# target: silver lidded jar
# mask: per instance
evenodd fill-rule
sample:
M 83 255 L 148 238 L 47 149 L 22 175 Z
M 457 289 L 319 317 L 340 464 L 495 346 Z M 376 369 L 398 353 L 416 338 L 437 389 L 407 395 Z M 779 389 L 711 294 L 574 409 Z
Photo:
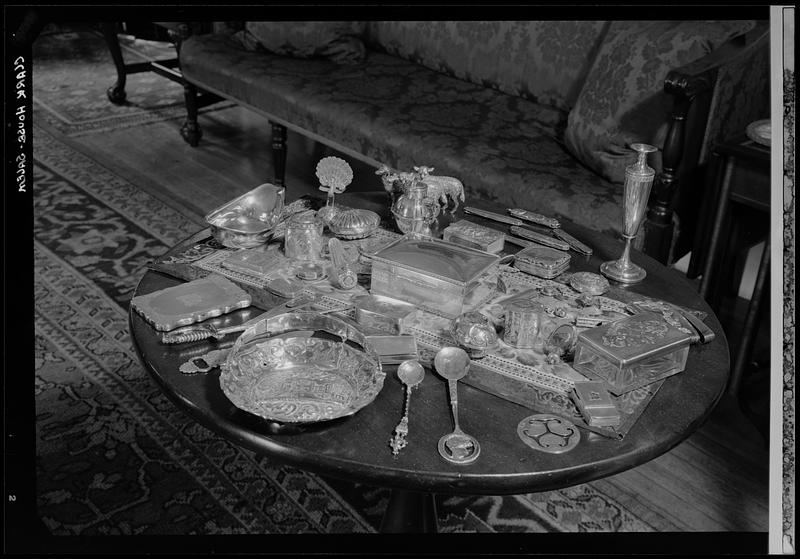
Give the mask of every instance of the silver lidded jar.
M 284 250 L 286 257 L 301 261 L 316 261 L 321 258 L 323 247 L 323 236 L 324 222 L 317 217 L 313 211 L 297 213 L 290 219 L 286 226 Z

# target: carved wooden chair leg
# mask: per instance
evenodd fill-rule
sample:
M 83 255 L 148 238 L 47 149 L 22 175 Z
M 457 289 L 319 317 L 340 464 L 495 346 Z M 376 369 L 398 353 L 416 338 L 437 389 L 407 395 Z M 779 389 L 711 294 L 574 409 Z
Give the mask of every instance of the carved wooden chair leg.
M 103 34 L 117 71 L 117 79 L 116 83 L 107 89 L 107 95 L 109 100 L 115 104 L 123 104 L 126 99 L 126 94 L 125 90 L 126 82 L 126 72 L 125 65 L 118 39 L 116 28 L 116 22 L 103 22 L 102 26 Z
M 187 113 L 187 117 L 179 132 L 184 139 L 191 147 L 196 147 L 202 137 L 202 131 L 198 122 L 198 112 L 199 108 L 198 99 L 198 90 L 196 86 L 188 82 L 185 78 L 181 78 L 182 84 L 184 88 L 184 96 Z M 180 58 L 180 51 L 183 43 L 192 33 L 191 27 L 187 23 L 182 23 L 174 27 L 168 29 L 168 36 L 173 43 L 176 49 L 177 57 Z
M 184 80 L 184 94 L 187 113 L 187 118 L 180 130 L 181 135 L 186 142 L 193 147 L 196 147 L 202 137 L 202 131 L 198 122 L 198 91 L 196 86 Z
M 287 127 L 276 123 L 271 123 L 272 127 L 272 147 L 275 183 L 280 186 L 285 186 L 285 172 L 287 152 L 287 146 L 286 142 L 287 136 Z

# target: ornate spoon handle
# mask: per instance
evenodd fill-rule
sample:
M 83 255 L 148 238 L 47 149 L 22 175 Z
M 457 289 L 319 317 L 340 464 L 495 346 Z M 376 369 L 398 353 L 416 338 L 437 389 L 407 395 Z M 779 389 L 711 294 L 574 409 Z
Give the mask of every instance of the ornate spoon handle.
M 394 455 L 398 455 L 400 450 L 407 446 L 407 436 L 409 431 L 408 426 L 408 418 L 410 403 L 410 398 L 412 389 L 409 385 L 406 389 L 405 409 L 404 414 L 401 420 L 395 428 L 394 435 L 390 441 L 390 446 Z

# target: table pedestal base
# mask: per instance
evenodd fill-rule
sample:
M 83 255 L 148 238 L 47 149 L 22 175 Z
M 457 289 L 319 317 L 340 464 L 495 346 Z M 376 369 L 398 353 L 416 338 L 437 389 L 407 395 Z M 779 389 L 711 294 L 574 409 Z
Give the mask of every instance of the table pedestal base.
M 397 489 L 392 489 L 388 506 L 383 518 L 380 529 L 380 533 L 437 533 L 437 526 L 435 500 L 433 494 L 415 492 Z

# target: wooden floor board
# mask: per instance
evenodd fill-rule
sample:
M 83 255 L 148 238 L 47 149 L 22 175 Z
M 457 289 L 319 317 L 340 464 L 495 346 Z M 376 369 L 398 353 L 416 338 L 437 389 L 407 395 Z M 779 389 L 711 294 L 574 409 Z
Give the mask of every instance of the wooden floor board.
M 758 434 L 730 399 L 725 399 L 699 431 L 670 452 L 644 465 L 594 483 L 598 490 L 606 490 L 646 521 L 650 519 L 656 526 L 671 525 L 678 531 L 767 531 L 767 450 Z M 205 212 L 272 178 L 271 129 L 266 119 L 242 108 L 236 107 L 200 114 L 200 122 L 204 134 L 198 147 L 189 147 L 178 134 L 181 119 L 75 138 L 83 147 L 113 160 L 121 167 L 162 186 L 172 198 L 184 201 L 188 206 Z M 314 169 L 319 158 L 336 153 L 290 131 L 288 136 L 287 197 L 291 199 L 302 193 L 318 192 Z M 353 191 L 381 189 L 381 184 L 371 167 L 341 155 L 354 169 Z

